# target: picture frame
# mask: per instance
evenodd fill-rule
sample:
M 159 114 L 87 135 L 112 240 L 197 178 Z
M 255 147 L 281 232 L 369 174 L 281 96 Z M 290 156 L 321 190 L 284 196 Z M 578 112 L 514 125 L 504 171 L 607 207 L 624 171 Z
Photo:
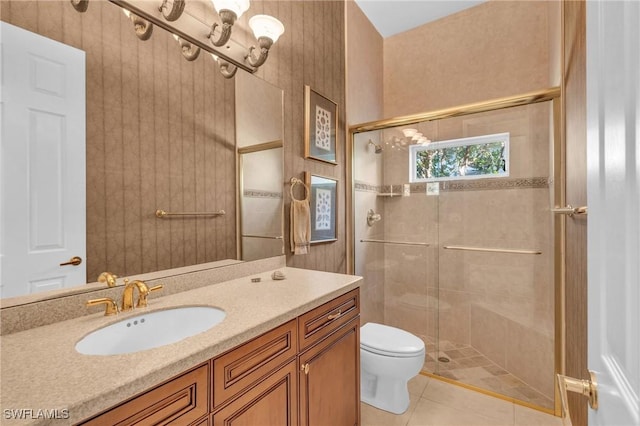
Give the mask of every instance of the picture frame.
M 338 117 L 338 104 L 313 90 L 309 85 L 305 85 L 305 107 L 304 130 L 305 158 L 313 159 L 327 163 L 337 165 L 337 139 Z
M 310 191 L 310 196 L 309 200 L 310 206 L 311 230 L 311 236 L 310 243 L 313 244 L 331 242 L 337 241 L 337 223 L 338 201 L 338 180 L 333 178 L 313 174 L 309 172 L 305 172 L 305 182 Z

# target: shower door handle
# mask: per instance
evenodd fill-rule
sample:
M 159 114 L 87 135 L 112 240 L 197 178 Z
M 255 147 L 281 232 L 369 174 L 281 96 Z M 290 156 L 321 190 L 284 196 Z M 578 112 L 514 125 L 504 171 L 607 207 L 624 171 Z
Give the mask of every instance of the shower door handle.
M 588 206 L 574 207 L 570 206 L 572 205 L 568 205 L 565 207 L 556 207 L 551 209 L 552 212 L 556 214 L 565 214 L 571 217 L 575 214 L 576 215 L 587 215 L 588 211 Z

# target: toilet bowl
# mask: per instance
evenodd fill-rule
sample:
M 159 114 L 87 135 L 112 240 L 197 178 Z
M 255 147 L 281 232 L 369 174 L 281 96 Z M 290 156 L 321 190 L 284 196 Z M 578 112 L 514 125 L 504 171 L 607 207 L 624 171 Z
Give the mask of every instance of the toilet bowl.
M 419 373 L 423 366 L 425 355 L 425 346 L 423 341 L 415 335 L 400 329 L 376 323 L 366 323 L 360 330 L 361 380 L 361 401 L 380 409 L 396 414 L 400 414 L 406 411 L 409 405 L 408 381 Z

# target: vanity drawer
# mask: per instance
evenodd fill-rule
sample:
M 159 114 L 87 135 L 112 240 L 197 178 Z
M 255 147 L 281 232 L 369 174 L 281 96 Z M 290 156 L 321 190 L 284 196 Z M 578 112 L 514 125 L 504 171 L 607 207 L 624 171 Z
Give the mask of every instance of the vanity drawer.
M 298 327 L 298 338 L 300 346 L 300 350 L 307 348 L 316 343 L 342 326 L 358 315 L 360 307 L 359 300 L 359 289 L 355 289 L 300 316 Z
M 115 425 L 166 425 L 170 424 L 187 425 L 205 416 L 208 412 L 208 391 L 209 365 L 208 363 L 167 382 L 95 417 L 81 424 L 94 426 Z
M 212 409 L 216 409 L 242 391 L 264 378 L 290 360 L 297 356 L 297 323 L 294 319 L 222 355 L 213 360 L 213 405 Z

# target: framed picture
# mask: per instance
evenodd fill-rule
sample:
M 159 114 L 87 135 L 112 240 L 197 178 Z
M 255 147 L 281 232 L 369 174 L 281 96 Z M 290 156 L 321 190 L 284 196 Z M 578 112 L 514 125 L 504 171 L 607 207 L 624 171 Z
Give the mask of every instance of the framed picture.
M 336 139 L 338 119 L 338 108 L 336 103 L 312 90 L 309 85 L 305 85 L 305 157 L 318 160 L 336 165 L 337 140 Z
M 305 182 L 310 190 L 311 244 L 317 243 L 337 241 L 337 186 L 338 181 L 336 179 L 315 175 L 305 171 Z

